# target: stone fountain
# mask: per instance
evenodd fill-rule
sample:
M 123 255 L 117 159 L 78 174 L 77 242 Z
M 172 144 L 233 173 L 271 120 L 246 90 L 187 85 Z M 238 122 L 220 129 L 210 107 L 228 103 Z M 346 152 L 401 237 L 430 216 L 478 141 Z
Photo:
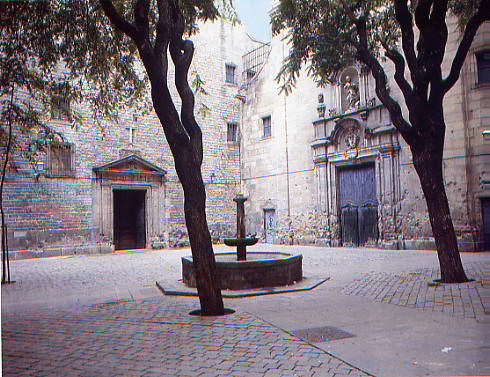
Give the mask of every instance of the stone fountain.
M 245 236 L 245 219 L 244 202 L 248 199 L 244 196 L 240 194 L 233 199 L 237 204 L 237 237 L 235 238 L 224 239 L 224 243 L 228 246 L 236 246 L 237 250 L 237 261 L 246 261 L 246 247 L 254 245 L 259 241 L 255 236 L 247 238 Z
M 246 247 L 254 245 L 258 242 L 257 236 L 245 237 L 245 219 L 244 202 L 248 199 L 240 194 L 233 199 L 237 204 L 237 229 L 236 238 L 228 238 L 224 240 L 225 245 L 238 248 L 236 253 L 215 253 L 216 263 L 216 268 L 221 288 L 234 290 L 251 289 L 289 285 L 302 280 L 302 255 L 279 252 L 260 251 L 247 253 Z M 182 268 L 183 282 L 190 287 L 196 287 L 196 282 L 192 256 L 182 257 Z

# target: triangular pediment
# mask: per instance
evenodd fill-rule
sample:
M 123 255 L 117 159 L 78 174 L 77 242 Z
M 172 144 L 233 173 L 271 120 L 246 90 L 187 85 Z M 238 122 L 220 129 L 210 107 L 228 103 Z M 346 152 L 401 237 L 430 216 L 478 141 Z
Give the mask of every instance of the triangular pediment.
M 122 173 L 126 174 L 130 173 L 137 174 L 148 174 L 155 175 L 163 177 L 166 173 L 166 171 L 136 155 L 131 155 L 120 159 L 116 160 L 98 167 L 92 168 L 97 173 Z

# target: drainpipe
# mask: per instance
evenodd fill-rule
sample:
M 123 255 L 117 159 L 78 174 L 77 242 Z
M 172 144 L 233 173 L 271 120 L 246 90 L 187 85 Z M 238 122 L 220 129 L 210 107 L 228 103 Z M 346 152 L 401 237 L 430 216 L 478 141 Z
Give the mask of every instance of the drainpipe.
M 289 219 L 291 214 L 290 209 L 290 190 L 289 167 L 289 163 L 288 140 L 288 134 L 287 111 L 287 100 L 285 90 L 283 96 L 283 106 L 284 116 L 285 138 L 285 146 L 286 168 L 286 173 L 287 205 L 287 211 L 288 217 Z M 282 59 L 284 62 L 285 57 L 284 44 L 284 40 L 281 41 L 282 55 Z M 285 82 L 285 78 L 283 78 L 283 85 Z

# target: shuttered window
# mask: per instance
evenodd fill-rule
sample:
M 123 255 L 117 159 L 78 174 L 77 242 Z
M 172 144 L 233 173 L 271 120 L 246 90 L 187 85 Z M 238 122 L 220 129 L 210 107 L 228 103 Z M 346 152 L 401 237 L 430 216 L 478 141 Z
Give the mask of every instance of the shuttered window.
M 51 143 L 49 146 L 47 156 L 47 177 L 72 177 L 75 175 L 74 162 L 74 146 L 69 143 Z
M 237 140 L 237 135 L 238 125 L 239 124 L 230 122 L 231 123 L 227 123 L 227 141 L 230 142 L 236 142 Z
M 263 136 L 264 138 L 272 136 L 271 135 L 271 117 L 269 116 L 262 118 L 263 128 Z

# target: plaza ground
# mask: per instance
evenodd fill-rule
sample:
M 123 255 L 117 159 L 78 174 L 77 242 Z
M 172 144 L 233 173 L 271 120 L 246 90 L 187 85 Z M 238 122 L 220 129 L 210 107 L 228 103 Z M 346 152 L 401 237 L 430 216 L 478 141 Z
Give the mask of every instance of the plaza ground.
M 309 279 L 331 278 L 312 290 L 239 298 L 225 299 L 225 306 L 236 310 L 234 314 L 221 317 L 192 317 L 187 313 L 200 306 L 196 297 L 164 296 L 155 283 L 179 287 L 181 275 L 180 257 L 190 254 L 190 250 L 149 250 L 99 255 L 84 255 L 11 261 L 11 271 L 15 284 L 2 286 L 2 368 L 4 376 L 278 376 L 435 376 L 490 375 L 490 290 L 490 253 L 463 253 L 462 258 L 468 276 L 476 280 L 467 284 L 435 285 L 427 283 L 440 276 L 435 251 L 385 250 L 362 248 L 329 248 L 259 244 L 249 249 L 295 252 L 304 254 L 303 273 Z M 224 246 L 215 246 L 215 252 L 231 251 Z

